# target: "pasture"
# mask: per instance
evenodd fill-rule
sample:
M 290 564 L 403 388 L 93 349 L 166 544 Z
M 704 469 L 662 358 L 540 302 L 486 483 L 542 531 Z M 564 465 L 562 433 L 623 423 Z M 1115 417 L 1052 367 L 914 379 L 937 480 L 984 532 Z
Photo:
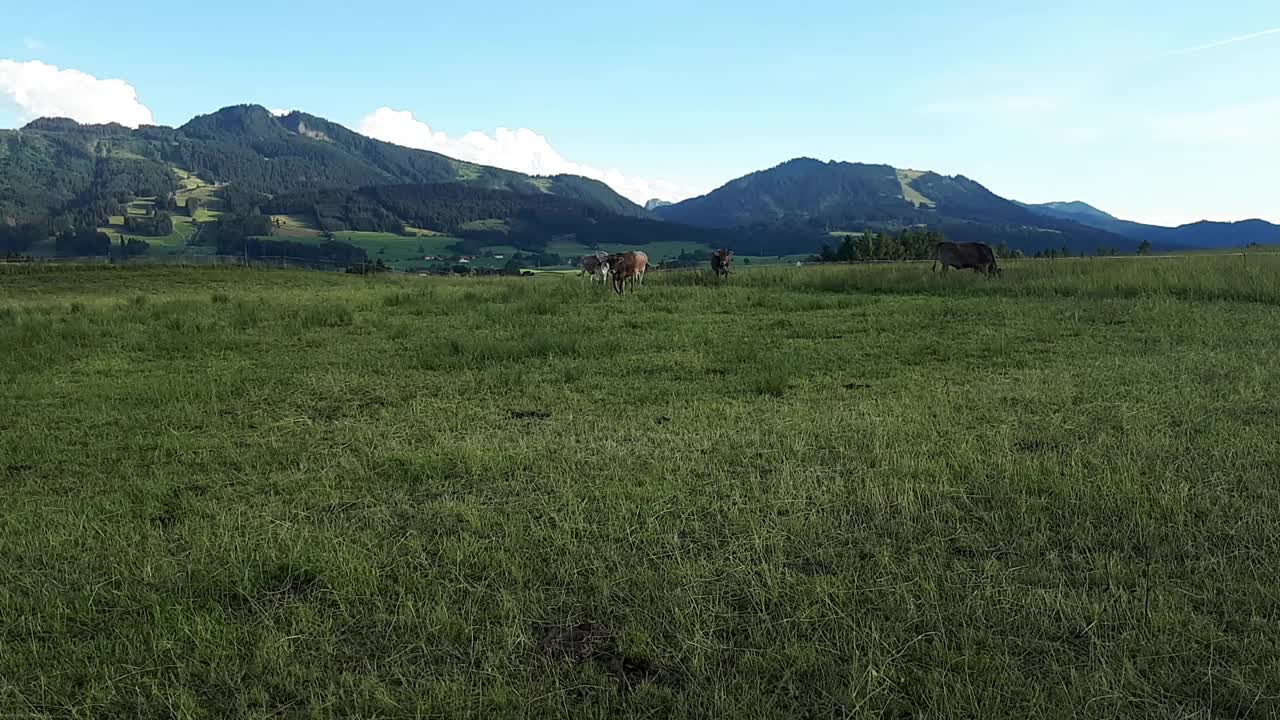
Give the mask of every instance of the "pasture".
M 741 269 L 724 284 L 704 272 L 650 273 L 644 288 L 621 298 L 576 277 L 419 279 L 227 268 L 0 266 L 0 717 L 338 718 L 342 717 L 843 718 L 1270 718 L 1280 714 L 1280 260 L 1272 257 L 1010 262 L 1001 280 L 929 273 L 927 265 Z

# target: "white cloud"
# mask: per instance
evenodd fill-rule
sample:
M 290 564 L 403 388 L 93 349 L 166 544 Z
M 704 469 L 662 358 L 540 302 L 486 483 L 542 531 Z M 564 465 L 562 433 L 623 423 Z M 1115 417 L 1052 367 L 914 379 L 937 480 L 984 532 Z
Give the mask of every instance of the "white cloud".
M 295 111 L 292 110 L 284 109 L 270 109 L 269 111 L 273 116 L 278 117 L 283 117 L 288 115 Z
M 1162 141 L 1199 143 L 1208 142 L 1250 144 L 1257 149 L 1276 148 L 1280 146 L 1275 130 L 1280 126 L 1280 99 L 1270 99 L 1210 110 L 1175 113 L 1156 118 L 1151 122 L 1153 135 Z
M 116 122 L 131 127 L 154 122 L 151 110 L 140 103 L 135 88 L 120 79 L 100 79 L 74 69 L 63 69 L 37 61 L 23 62 L 0 60 L 0 104 L 11 106 L 24 121 L 42 117 L 67 117 L 83 123 L 99 123 Z
M 672 201 L 681 200 L 701 194 L 706 191 L 668 181 L 630 177 L 616 169 L 602 169 L 570 161 L 562 156 L 545 137 L 531 130 L 499 128 L 491 135 L 476 130 L 456 139 L 435 131 L 408 111 L 399 111 L 383 106 L 364 118 L 358 128 L 361 133 L 374 138 L 408 147 L 437 152 L 456 159 L 537 175 L 574 174 L 602 181 L 627 198 L 640 204 L 655 198 Z

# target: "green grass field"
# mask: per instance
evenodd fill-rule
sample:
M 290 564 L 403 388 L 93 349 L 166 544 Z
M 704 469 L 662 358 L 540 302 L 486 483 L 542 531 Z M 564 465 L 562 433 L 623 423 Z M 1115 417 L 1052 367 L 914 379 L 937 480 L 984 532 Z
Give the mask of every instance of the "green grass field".
M 334 239 L 365 249 L 371 260 L 381 259 L 392 267 L 399 268 L 430 265 L 422 259 L 429 256 L 453 254 L 451 246 L 459 242 L 458 238 L 425 231 L 416 231 L 418 236 L 409 236 L 392 233 L 342 231 L 334 233 Z M 272 218 L 282 223 L 273 230 L 273 239 L 318 243 L 322 241 L 322 233 L 315 229 L 309 218 L 295 215 L 277 215 Z
M 651 273 L 644 288 L 621 298 L 572 275 L 481 279 L 366 277 L 279 270 L 0 266 L 0 715 L 5 718 L 403 718 L 1277 718 L 1280 704 L 1280 257 L 1010 262 L 1002 279 L 932 274 L 922 265 L 742 269 L 724 284 L 701 272 Z

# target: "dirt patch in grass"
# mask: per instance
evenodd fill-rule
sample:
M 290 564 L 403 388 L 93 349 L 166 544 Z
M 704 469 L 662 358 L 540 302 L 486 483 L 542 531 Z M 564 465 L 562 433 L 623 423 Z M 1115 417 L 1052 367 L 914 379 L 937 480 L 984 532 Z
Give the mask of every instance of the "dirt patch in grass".
M 570 660 L 576 663 L 590 663 L 615 679 L 626 690 L 644 683 L 654 683 L 672 686 L 679 686 L 679 677 L 675 673 L 657 666 L 649 659 L 626 654 L 618 648 L 615 636 L 596 623 L 585 622 L 572 625 L 549 623 L 533 623 L 532 632 L 536 645 L 542 653 L 551 657 Z

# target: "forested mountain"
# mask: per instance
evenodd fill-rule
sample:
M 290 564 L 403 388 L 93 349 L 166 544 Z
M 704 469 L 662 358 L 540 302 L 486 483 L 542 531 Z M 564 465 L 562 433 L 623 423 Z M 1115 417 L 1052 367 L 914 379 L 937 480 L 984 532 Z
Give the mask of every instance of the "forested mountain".
M 178 132 L 193 141 L 171 148 L 173 162 L 209 180 L 236 184 L 243 189 L 274 194 L 317 188 L 349 188 L 386 184 L 454 182 L 477 187 L 528 193 L 548 193 L 583 200 L 619 214 L 643 216 L 645 211 L 600 182 L 576 176 L 533 177 L 517 172 L 463 162 L 433 152 L 411 149 L 363 136 L 333 122 L 296 111 L 279 118 L 259 106 L 237 106 L 196 118 L 180 128 Z
M 81 209 L 91 209 L 105 197 L 149 196 L 173 191 L 176 181 L 171 168 L 180 168 L 213 183 L 226 184 L 239 191 L 275 194 L 324 188 L 351 189 L 379 184 L 452 183 L 531 194 L 553 194 L 575 199 L 618 214 L 643 217 L 648 213 L 598 181 L 572 176 L 539 177 L 463 162 L 436 153 L 410 149 L 364 137 L 330 121 L 297 112 L 278 119 L 263 107 L 248 105 L 227 108 L 192 120 L 180 128 L 146 127 L 134 131 L 119 125 L 84 126 L 65 119 L 40 119 L 16 131 L 0 131 L 0 218 L 10 218 L 19 223 L 67 216 L 67 222 L 80 222 Z
M 806 227 L 824 230 L 870 229 L 893 230 L 922 225 L 939 229 L 955 239 L 1003 243 L 1029 251 L 1064 248 L 1079 252 L 1121 245 L 1125 240 L 1103 230 L 1062 219 L 1046 217 L 998 196 L 976 182 L 962 176 L 948 177 L 933 173 L 897 169 L 890 166 L 839 162 L 825 163 L 805 157 L 734 180 L 710 194 L 653 210 L 662 219 L 703 227 L 722 228 L 740 226 Z
M 1280 226 L 1260 220 L 1249 220 L 1232 223 L 1202 221 L 1177 227 L 1158 226 L 1122 220 L 1083 202 L 1057 202 L 1024 206 L 1033 211 L 1046 216 L 1069 220 L 1118 234 L 1139 242 L 1146 240 L 1157 246 L 1195 248 L 1232 248 L 1245 247 L 1251 244 L 1280 244 Z
M 69 121 L 46 120 L 34 122 L 23 130 L 0 131 L 0 224 L 17 224 L 58 219 L 55 229 L 95 223 L 102 216 L 119 213 L 119 204 L 134 196 L 154 196 L 175 190 L 176 177 L 168 165 L 158 159 L 158 150 L 144 142 L 135 147 L 133 142 L 115 143 L 108 138 L 131 138 L 130 131 L 118 125 L 81 126 Z

